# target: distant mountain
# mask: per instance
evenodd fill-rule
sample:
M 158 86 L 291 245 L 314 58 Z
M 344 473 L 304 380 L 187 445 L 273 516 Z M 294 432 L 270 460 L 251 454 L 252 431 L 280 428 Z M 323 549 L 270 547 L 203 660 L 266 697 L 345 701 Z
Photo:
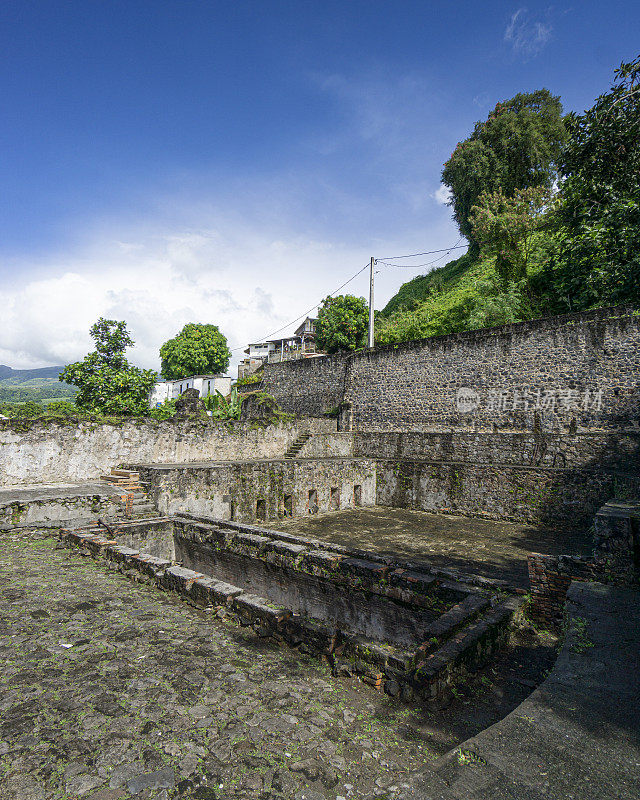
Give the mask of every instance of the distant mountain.
M 21 403 L 32 401 L 43 403 L 53 400 L 64 399 L 72 400 L 76 393 L 77 389 L 57 379 L 64 366 L 55 366 L 26 370 L 17 370 L 5 365 L 0 365 L 0 402 Z
M 17 384 L 34 379 L 57 379 L 59 374 L 64 368 L 64 366 L 55 366 L 33 369 L 21 370 L 17 370 L 5 365 L 0 365 L 0 380 L 12 379 L 11 384 Z

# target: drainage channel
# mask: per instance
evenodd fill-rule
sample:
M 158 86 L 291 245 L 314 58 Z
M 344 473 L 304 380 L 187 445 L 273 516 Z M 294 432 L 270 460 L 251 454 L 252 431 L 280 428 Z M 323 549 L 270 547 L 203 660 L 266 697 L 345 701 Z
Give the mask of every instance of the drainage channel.
M 356 674 L 373 687 L 407 699 L 433 700 L 445 696 L 459 676 L 486 663 L 508 638 L 512 619 L 522 599 L 488 587 L 480 588 L 379 556 L 262 528 L 181 514 L 177 516 L 127 522 L 101 530 L 96 527 L 62 531 L 63 540 L 106 559 L 123 572 L 135 571 L 164 590 L 175 591 L 191 603 L 206 608 L 223 608 L 243 625 L 249 625 L 260 635 L 327 658 L 335 674 Z

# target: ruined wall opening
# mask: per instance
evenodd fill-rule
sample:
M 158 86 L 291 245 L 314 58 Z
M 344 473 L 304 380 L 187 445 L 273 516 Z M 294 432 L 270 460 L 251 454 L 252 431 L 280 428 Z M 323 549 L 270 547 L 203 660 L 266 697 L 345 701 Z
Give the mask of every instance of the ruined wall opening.
M 264 499 L 258 499 L 256 502 L 256 519 L 261 521 L 265 521 L 267 519 L 267 515 L 266 500 Z
M 340 507 L 340 491 L 338 487 L 332 487 L 330 491 L 330 497 L 329 510 L 338 510 Z
M 285 494 L 283 502 L 283 517 L 293 517 L 293 496 L 289 494 Z
M 353 498 L 354 506 L 358 507 L 362 506 L 362 486 L 358 484 L 353 486 Z
M 311 489 L 308 493 L 308 514 L 317 514 L 319 509 L 318 504 L 318 497 L 316 489 Z

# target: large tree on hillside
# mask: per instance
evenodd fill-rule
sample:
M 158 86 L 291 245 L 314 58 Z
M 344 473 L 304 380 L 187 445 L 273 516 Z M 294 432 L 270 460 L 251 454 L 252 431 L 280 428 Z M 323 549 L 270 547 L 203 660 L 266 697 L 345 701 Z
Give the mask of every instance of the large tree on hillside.
M 175 380 L 198 374 L 216 374 L 225 371 L 228 367 L 231 353 L 227 345 L 227 339 L 219 330 L 216 325 L 189 323 L 173 338 L 164 343 L 160 349 L 162 375 L 168 380 Z
M 566 134 L 560 99 L 544 88 L 531 93 L 520 93 L 510 100 L 497 104 L 485 122 L 477 122 L 471 136 L 458 144 L 443 168 L 442 181 L 452 192 L 450 204 L 461 233 L 475 245 L 470 217 L 472 207 L 478 203 L 481 193 L 501 191 L 507 197 L 512 197 L 516 190 L 539 186 L 550 187 L 556 176 L 556 166 Z
M 90 332 L 95 342 L 95 350 L 87 355 L 83 361 L 67 365 L 59 375 L 59 380 L 78 387 L 75 403 L 79 409 L 114 415 L 142 414 L 149 410 L 148 396 L 157 378 L 154 370 L 143 370 L 129 364 L 125 356 L 125 350 L 134 343 L 128 332 L 124 321 L 109 320 L 101 317 L 91 328 Z
M 634 61 L 622 64 L 614 73 L 614 82 L 609 91 L 598 97 L 593 106 L 581 115 L 569 114 L 567 121 L 569 137 L 559 163 L 562 181 L 556 209 L 562 246 L 557 261 L 549 273 L 552 296 L 562 298 L 560 308 L 577 309 L 629 301 L 640 305 L 640 55 Z

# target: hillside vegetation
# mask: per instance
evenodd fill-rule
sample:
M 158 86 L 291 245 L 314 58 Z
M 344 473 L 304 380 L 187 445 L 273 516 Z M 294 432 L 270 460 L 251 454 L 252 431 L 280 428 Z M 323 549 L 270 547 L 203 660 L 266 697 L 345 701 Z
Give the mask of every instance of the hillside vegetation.
M 380 345 L 515 322 L 540 316 L 557 310 L 547 293 L 543 276 L 553 244 L 551 237 L 539 232 L 532 243 L 526 278 L 511 284 L 504 292 L 496 266 L 496 256 L 481 256 L 474 250 L 425 275 L 419 276 L 402 285 L 399 291 L 376 317 L 376 344 Z
M 640 307 L 640 57 L 615 69 L 613 86 L 584 113 L 562 116 L 561 100 L 543 89 L 497 104 L 486 120 L 478 122 L 470 136 L 458 144 L 443 169 L 442 181 L 452 191 L 450 205 L 461 235 L 470 243 L 467 254 L 427 274 L 406 282 L 376 318 L 376 341 L 379 345 L 520 321 L 545 315 L 626 303 Z

